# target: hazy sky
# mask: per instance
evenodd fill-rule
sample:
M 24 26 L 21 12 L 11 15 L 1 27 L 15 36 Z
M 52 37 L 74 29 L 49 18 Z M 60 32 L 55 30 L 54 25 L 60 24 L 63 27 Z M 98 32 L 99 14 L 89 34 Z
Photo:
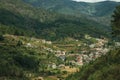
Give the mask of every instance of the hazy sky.
M 79 1 L 86 2 L 93 2 L 91 3 L 95 2 L 106 1 L 113 1 L 120 2 L 120 0 L 72 0 L 74 1 L 81 2 Z

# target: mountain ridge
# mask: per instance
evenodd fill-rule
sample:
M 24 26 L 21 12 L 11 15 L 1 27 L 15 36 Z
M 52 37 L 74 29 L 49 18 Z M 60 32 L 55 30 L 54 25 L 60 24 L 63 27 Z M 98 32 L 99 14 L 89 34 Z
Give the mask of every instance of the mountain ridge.
M 84 16 L 88 16 L 89 19 L 91 19 L 91 18 L 96 21 L 100 23 L 101 23 L 102 20 L 106 22 L 102 22 L 105 26 L 106 24 L 107 22 L 110 25 L 111 16 L 114 10 L 117 5 L 120 5 L 120 2 L 108 1 L 99 2 L 95 3 L 79 2 L 77 2 L 69 0 L 54 0 L 56 1 L 52 0 L 44 0 L 46 1 L 39 0 L 35 0 L 31 2 L 28 0 L 22 0 L 36 7 L 41 7 L 47 10 L 57 12 L 62 14 L 73 15 L 79 17 Z M 108 7 L 109 6 L 111 7 Z
M 107 1 L 116 2 L 120 2 L 120 1 L 114 0 L 110 0 L 98 1 L 85 1 L 81 0 L 83 1 L 79 0 L 71 0 L 69 1 L 81 2 L 94 3 L 103 2 Z

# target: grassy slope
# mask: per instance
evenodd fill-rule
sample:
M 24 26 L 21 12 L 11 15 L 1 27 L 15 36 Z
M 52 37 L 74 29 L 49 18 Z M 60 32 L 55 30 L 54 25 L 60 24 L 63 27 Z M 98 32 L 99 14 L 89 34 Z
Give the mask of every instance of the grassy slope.
M 50 63 L 56 63 L 57 65 L 58 61 L 57 63 L 57 58 L 55 57 L 53 53 L 52 54 L 48 51 L 45 49 L 44 48 L 44 47 L 53 49 L 54 50 L 59 49 L 56 47 L 53 46 L 55 45 L 46 44 L 42 42 L 42 39 L 31 38 L 22 36 L 6 35 L 2 36 L 0 36 L 0 80 L 4 80 L 6 78 L 8 80 L 10 79 L 15 80 L 28 80 L 26 79 L 30 80 L 30 79 L 40 75 L 43 76 L 44 74 L 48 75 L 46 68 L 46 66 Z M 27 44 L 31 44 L 31 46 L 27 46 Z M 33 76 L 28 76 L 26 75 L 30 75 L 29 74 Z M 43 71 L 46 70 L 46 72 Z

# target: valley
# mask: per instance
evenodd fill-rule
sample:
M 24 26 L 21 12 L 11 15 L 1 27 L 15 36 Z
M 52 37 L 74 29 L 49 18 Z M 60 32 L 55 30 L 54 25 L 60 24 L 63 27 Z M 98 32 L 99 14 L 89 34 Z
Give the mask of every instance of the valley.
M 120 74 L 120 34 L 120 6 L 120 2 L 110 1 L 106 1 L 94 3 L 84 2 L 76 2 L 72 0 L 0 0 L 0 80 L 119 80 L 120 78 L 119 74 Z
M 39 39 L 31 37 L 17 36 L 11 35 L 5 34 L 7 35 L 3 35 L 3 40 L 0 41 L 0 51 L 5 53 L 6 51 L 5 52 L 6 48 L 9 53 L 10 54 L 6 53 L 6 55 L 12 55 L 7 57 L 12 59 L 12 61 L 16 67 L 16 68 L 20 68 L 21 65 L 23 68 L 22 70 L 23 76 L 34 80 L 37 79 L 41 78 L 44 80 L 51 80 L 64 79 L 69 73 L 69 75 L 80 70 L 83 65 L 87 64 L 106 54 L 108 52 L 113 49 L 113 42 L 111 45 L 108 40 L 109 39 L 103 38 L 95 38 L 88 36 L 90 35 L 85 35 L 84 40 L 67 39 L 67 41 L 56 41 L 58 42 L 47 41 L 43 39 Z M 19 76 L 21 71 L 19 72 L 20 71 L 16 72 L 16 71 L 13 73 L 17 75 L 15 76 Z M 119 48 L 120 43 L 117 43 L 118 46 Z M 27 69 L 28 68 L 30 69 L 29 73 Z M 9 50 L 9 47 L 11 47 L 11 50 Z M 21 61 L 24 61 L 24 63 L 21 63 Z M 5 54 L 2 54 L 1 52 L 1 56 Z M 4 60 L 6 61 L 8 61 L 9 60 Z M 57 79 L 52 79 L 55 78 Z M 1 59 L 3 60 L 5 59 Z M 14 63 L 13 61 L 14 59 Z M 2 66 L 1 68 L 3 68 Z M 8 47 L 5 47 L 6 46 Z

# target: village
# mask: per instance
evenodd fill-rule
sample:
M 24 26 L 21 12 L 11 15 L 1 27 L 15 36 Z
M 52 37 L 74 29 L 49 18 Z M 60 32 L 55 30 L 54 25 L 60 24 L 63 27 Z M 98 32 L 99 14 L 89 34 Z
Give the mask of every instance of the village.
M 43 39 L 29 38 L 25 38 L 21 36 L 19 40 L 17 36 L 8 35 L 4 35 L 5 37 L 9 37 L 8 36 L 13 38 L 13 40 L 18 40 L 16 41 L 21 42 L 21 44 L 27 48 L 31 49 L 35 49 L 39 52 L 38 53 L 42 51 L 43 53 L 44 51 L 43 55 L 48 55 L 50 53 L 54 55 L 62 61 L 62 64 L 58 64 L 50 62 L 48 65 L 48 68 L 56 69 L 58 68 L 62 68 L 60 67 L 64 68 L 69 66 L 70 67 L 81 66 L 85 64 L 91 62 L 89 61 L 93 61 L 99 57 L 102 57 L 100 56 L 104 55 L 112 49 L 112 46 L 107 44 L 109 44 L 109 42 L 107 38 L 94 38 L 88 35 L 85 35 L 85 37 L 86 41 L 88 41 L 92 40 L 94 41 L 88 44 L 88 42 L 83 42 L 81 44 L 81 40 L 79 43 L 79 40 L 74 40 L 77 44 L 78 45 L 68 46 L 65 44 L 63 48 L 59 48 L 59 46 L 58 46 L 51 41 L 47 41 Z M 70 52 L 72 51 L 71 49 L 71 51 L 67 50 L 67 46 L 68 47 L 75 47 L 80 48 L 79 51 Z M 118 42 L 114 42 L 114 44 L 117 48 L 118 47 L 120 46 L 120 43 Z M 65 46 L 66 48 L 64 48 Z
M 68 51 L 63 50 L 59 50 L 59 48 L 55 49 L 54 50 L 52 46 L 52 48 L 44 46 L 42 46 L 42 49 L 46 50 L 47 52 L 52 53 L 58 58 L 62 60 L 60 61 L 63 61 L 63 64 L 58 64 L 60 65 L 53 63 L 48 64 L 49 69 L 51 67 L 52 69 L 61 68 L 61 67 L 64 68 L 67 66 L 71 67 L 72 65 L 72 67 L 77 66 L 81 66 L 85 64 L 91 62 L 89 61 L 93 61 L 99 57 L 102 57 L 100 56 L 104 55 L 112 49 L 110 48 L 112 47 L 108 46 L 108 39 L 104 38 L 95 38 L 94 37 L 95 42 L 94 43 L 86 44 L 88 43 L 83 43 L 76 45 L 79 47 L 83 47 L 83 50 L 80 51 L 80 54 L 79 52 L 75 53 L 72 53 L 72 54 Z M 51 42 L 53 41 L 40 40 L 37 40 L 37 41 L 32 38 L 31 37 L 31 41 L 36 41 L 36 43 L 40 43 L 48 45 L 55 45 Z M 37 47 L 37 46 L 30 43 L 28 43 L 27 42 L 26 47 L 30 47 L 33 48 Z M 88 36 L 90 35 L 85 35 L 85 39 L 88 40 L 94 39 L 93 38 L 93 37 Z M 67 60 L 68 57 L 72 57 L 74 59 L 68 60 Z M 115 44 L 119 46 L 119 43 L 117 43 Z M 86 47 L 87 45 L 87 49 L 84 49 L 84 47 Z M 78 40 L 74 40 L 77 42 L 78 42 Z M 53 46 L 56 47 L 58 46 Z

